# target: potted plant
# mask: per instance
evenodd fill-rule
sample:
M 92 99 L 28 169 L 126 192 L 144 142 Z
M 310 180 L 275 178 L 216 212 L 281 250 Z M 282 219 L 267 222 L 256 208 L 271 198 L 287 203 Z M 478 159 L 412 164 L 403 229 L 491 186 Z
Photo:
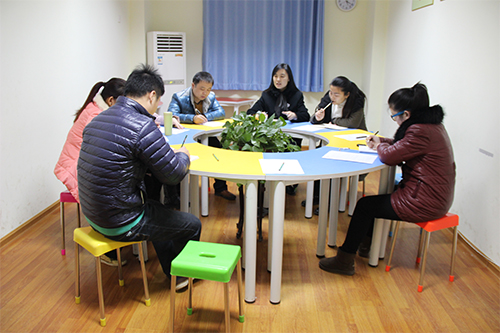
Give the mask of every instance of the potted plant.
M 221 134 L 221 141 L 222 147 L 226 149 L 259 152 L 292 152 L 301 150 L 295 143 L 290 135 L 282 131 L 281 127 L 283 127 L 286 123 L 282 117 L 276 120 L 273 114 L 268 119 L 264 113 L 258 113 L 254 115 L 243 114 L 232 117 L 232 122 L 227 121 Z

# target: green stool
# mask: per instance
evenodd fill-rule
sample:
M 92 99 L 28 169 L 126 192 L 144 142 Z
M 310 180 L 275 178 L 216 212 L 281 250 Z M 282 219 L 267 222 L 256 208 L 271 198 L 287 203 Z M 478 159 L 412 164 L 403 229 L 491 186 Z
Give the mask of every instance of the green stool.
M 237 265 L 238 292 L 239 306 L 239 321 L 244 323 L 244 317 L 242 309 L 242 299 L 241 256 L 240 246 L 223 244 L 193 241 L 189 241 L 182 251 L 171 263 L 171 332 L 174 332 L 175 300 L 175 296 L 176 276 L 189 277 L 189 283 L 188 287 L 189 299 L 188 307 L 187 311 L 188 315 L 192 315 L 192 299 L 193 279 L 201 279 L 221 282 L 225 283 L 224 290 L 225 318 L 226 332 L 230 332 L 229 291 L 228 283 Z

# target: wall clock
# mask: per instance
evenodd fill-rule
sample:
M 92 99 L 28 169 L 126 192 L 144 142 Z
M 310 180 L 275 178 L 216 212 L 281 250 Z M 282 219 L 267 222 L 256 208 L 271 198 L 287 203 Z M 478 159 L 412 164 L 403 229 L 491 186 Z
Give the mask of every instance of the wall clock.
M 337 0 L 337 5 L 340 10 L 345 11 L 350 11 L 356 6 L 357 0 Z

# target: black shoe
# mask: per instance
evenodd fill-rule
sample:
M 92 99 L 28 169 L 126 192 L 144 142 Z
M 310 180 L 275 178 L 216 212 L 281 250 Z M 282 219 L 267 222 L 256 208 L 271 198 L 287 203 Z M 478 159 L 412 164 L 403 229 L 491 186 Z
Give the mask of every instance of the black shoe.
M 318 215 L 319 217 L 319 207 L 318 207 L 314 209 L 314 215 Z
M 289 196 L 290 195 L 294 196 L 296 194 L 298 186 L 298 184 L 294 184 L 296 185 L 290 185 L 286 186 L 286 192 Z
M 361 257 L 365 258 L 369 258 L 369 255 L 372 241 L 372 237 L 365 236 L 365 237 L 360 245 L 358 249 L 358 255 Z
M 218 196 L 222 197 L 227 200 L 234 201 L 236 198 L 236 196 L 228 191 L 229 190 L 222 190 L 224 191 L 216 192 L 215 191 L 215 195 Z
M 319 203 L 319 197 L 315 196 L 313 198 L 313 205 L 318 205 Z M 301 202 L 301 206 L 304 207 L 306 206 L 306 200 L 304 200 Z
M 323 270 L 333 273 L 338 274 L 347 275 L 351 276 L 355 274 L 354 260 L 355 254 L 346 253 L 339 249 L 337 253 L 337 256 L 329 258 L 325 258 L 321 259 L 319 263 L 319 267 Z
M 263 206 L 262 211 L 261 217 L 264 218 L 266 216 L 268 216 L 269 209 L 265 207 L 264 208 Z

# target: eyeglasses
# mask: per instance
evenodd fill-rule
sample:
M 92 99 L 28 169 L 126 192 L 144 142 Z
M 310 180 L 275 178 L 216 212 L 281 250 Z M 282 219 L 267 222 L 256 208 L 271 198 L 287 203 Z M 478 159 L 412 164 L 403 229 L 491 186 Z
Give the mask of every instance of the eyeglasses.
M 405 111 L 401 111 L 397 113 L 390 116 L 393 121 L 396 121 L 395 117 L 399 116 L 403 114 L 404 114 Z

